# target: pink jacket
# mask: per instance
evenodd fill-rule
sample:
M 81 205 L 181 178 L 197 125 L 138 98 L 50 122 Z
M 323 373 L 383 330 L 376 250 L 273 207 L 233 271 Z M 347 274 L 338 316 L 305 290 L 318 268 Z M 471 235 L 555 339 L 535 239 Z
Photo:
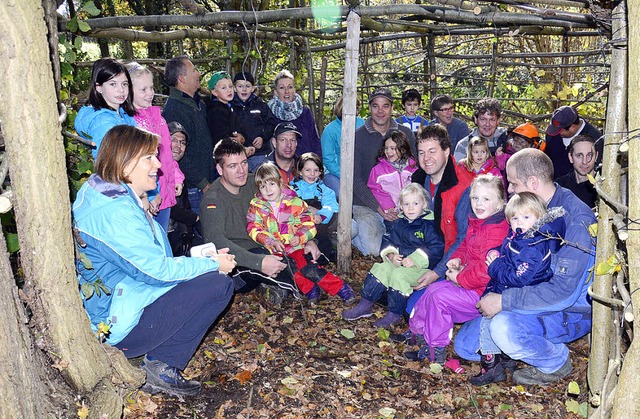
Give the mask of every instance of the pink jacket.
M 161 108 L 157 106 L 153 106 L 145 109 L 137 109 L 137 113 L 134 117 L 138 126 L 160 136 L 161 140 L 158 149 L 158 157 L 162 165 L 159 178 L 161 202 L 160 210 L 174 206 L 176 204 L 175 185 L 184 182 L 184 175 L 180 170 L 177 162 L 173 160 L 171 149 L 171 138 L 166 121 L 161 114 Z
M 393 208 L 397 208 L 399 204 L 399 197 L 401 189 L 410 183 L 412 174 L 418 169 L 414 158 L 409 158 L 409 163 L 400 173 L 384 158 L 380 158 L 378 164 L 372 168 L 367 184 L 374 196 L 383 211 Z

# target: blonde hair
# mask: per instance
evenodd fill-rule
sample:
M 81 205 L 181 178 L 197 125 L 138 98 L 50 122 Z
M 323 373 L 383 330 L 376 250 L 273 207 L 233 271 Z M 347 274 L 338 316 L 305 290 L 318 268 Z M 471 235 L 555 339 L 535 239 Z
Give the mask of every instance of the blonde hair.
M 146 67 L 142 65 L 137 62 L 134 61 L 127 64 L 126 63 L 126 67 L 131 79 L 137 78 L 145 74 L 152 75 L 152 72 Z
M 469 172 L 474 170 L 473 166 L 472 149 L 475 146 L 485 146 L 488 156 L 487 160 L 492 159 L 492 157 L 489 146 L 488 141 L 483 137 L 477 136 L 473 136 L 469 141 L 467 147 L 467 156 L 464 162 L 465 166 Z
M 509 222 L 516 212 L 522 212 L 527 210 L 536 215 L 538 219 L 544 215 L 547 209 L 547 205 L 545 201 L 536 194 L 529 192 L 521 192 L 513 195 L 508 202 L 505 209 L 505 216 Z
M 400 192 L 399 199 L 399 204 L 402 205 L 403 201 L 410 195 L 416 195 L 423 199 L 424 205 L 423 210 L 428 209 L 428 204 L 429 202 L 425 188 L 418 183 L 410 183 L 402 188 Z
M 259 166 L 255 173 L 255 179 L 256 187 L 259 188 L 267 182 L 272 181 L 278 183 L 281 188 L 286 186 L 283 181 L 281 176 L 280 171 L 276 165 L 272 162 L 266 162 Z
M 288 78 L 292 80 L 292 81 L 296 81 L 293 75 L 290 71 L 285 69 L 277 73 L 274 79 L 274 85 L 276 88 L 278 83 L 281 79 L 285 78 Z
M 470 192 L 473 193 L 474 189 L 479 186 L 485 186 L 494 189 L 499 199 L 503 202 L 505 197 L 504 186 L 502 178 L 495 176 L 491 174 L 483 174 L 475 178 L 470 187 Z

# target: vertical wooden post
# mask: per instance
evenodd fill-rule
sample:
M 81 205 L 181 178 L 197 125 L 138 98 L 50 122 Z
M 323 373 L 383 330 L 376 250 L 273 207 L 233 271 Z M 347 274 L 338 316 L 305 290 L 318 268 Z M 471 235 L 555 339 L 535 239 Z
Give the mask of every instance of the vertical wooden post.
M 345 274 L 350 273 L 351 249 L 351 228 L 353 193 L 354 143 L 356 116 L 357 108 L 356 104 L 360 30 L 360 16 L 357 12 L 358 0 L 350 0 L 349 3 L 352 8 L 347 17 L 347 37 L 346 41 L 342 115 L 340 197 L 340 206 L 338 228 L 338 262 L 337 266 L 340 273 Z
M 437 74 L 435 54 L 435 36 L 432 34 L 428 34 L 428 43 L 427 47 L 428 57 L 428 71 L 426 72 L 429 76 L 429 83 L 430 87 L 429 96 L 429 105 L 432 99 L 437 95 Z M 430 117 L 434 117 L 432 116 L 429 111 Z
M 312 114 L 316 117 L 316 124 L 318 127 L 317 108 L 315 93 L 314 71 L 312 56 L 310 49 L 309 41 L 308 37 L 305 37 L 305 52 L 307 57 L 306 62 L 309 84 L 309 89 L 308 104 Z
M 326 56 L 322 58 L 320 80 L 318 99 L 318 103 L 316 111 L 316 123 L 318 130 L 319 135 L 321 135 L 325 125 L 324 114 L 325 93 L 326 89 L 326 83 L 327 65 L 328 65 Z
M 490 70 L 490 78 L 487 95 L 489 97 L 493 97 L 495 88 L 495 84 L 497 67 L 497 57 L 498 45 L 497 40 L 492 44 L 492 60 Z

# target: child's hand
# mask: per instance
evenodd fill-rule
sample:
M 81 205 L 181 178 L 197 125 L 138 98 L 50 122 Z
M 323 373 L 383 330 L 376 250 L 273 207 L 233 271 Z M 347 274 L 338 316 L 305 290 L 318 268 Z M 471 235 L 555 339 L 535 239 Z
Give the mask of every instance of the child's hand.
M 308 206 L 308 210 L 313 214 L 316 214 L 318 210 L 317 208 L 310 206 Z
M 460 271 L 458 270 L 456 270 L 450 269 L 446 271 L 445 276 L 447 280 L 448 280 L 459 287 L 459 283 L 457 281 L 457 277 Z
M 495 156 L 499 156 L 503 154 L 504 154 L 503 148 L 501 147 L 500 147 L 494 152 Z
M 448 269 L 453 271 L 457 271 L 461 270 L 460 264 L 461 260 L 458 258 L 452 258 L 454 259 L 450 259 L 446 264 L 446 265 Z
M 316 214 L 316 215 L 313 216 L 315 225 L 316 224 L 322 224 L 323 218 L 322 220 L 322 216 Z
M 253 140 L 252 145 L 254 147 L 256 148 L 254 149 L 259 149 L 262 147 L 263 143 L 263 138 L 261 137 L 257 137 Z
M 149 204 L 149 212 L 154 216 L 158 214 L 160 205 L 161 205 L 162 200 L 159 194 L 154 197 L 154 198 Z
M 252 156 L 255 154 L 255 147 L 249 146 L 250 147 L 245 147 L 245 152 L 248 158 Z
M 182 194 L 183 188 L 184 185 L 181 183 L 175 185 L 175 196 L 180 196 Z
M 402 262 L 402 266 L 407 268 L 414 267 L 415 265 L 413 261 L 409 258 L 403 258 Z
M 235 131 L 230 135 L 230 138 L 240 143 L 240 144 L 244 144 L 245 143 L 245 139 L 243 135 Z
M 401 255 L 394 253 L 389 253 L 391 254 L 387 254 L 387 257 L 390 262 L 397 266 L 401 266 L 403 258 Z
M 283 243 L 279 241 L 276 241 L 271 247 L 271 252 L 275 254 L 284 254 L 285 252 L 285 247 Z
M 300 245 L 300 238 L 298 236 L 294 236 L 290 241 L 290 245 L 294 247 Z
M 485 263 L 486 261 L 487 266 L 491 265 L 492 262 L 500 256 L 500 254 L 497 250 L 493 249 L 495 250 L 491 250 L 487 253 Z

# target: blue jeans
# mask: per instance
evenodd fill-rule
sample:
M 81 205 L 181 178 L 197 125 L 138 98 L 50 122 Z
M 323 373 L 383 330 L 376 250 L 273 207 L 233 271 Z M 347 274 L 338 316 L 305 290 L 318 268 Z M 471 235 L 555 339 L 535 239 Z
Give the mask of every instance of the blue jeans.
M 375 211 L 367 207 L 361 206 L 353 206 L 353 217 L 357 230 L 357 235 L 352 240 L 352 244 L 358 248 L 365 256 L 372 255 L 377 256 L 379 255 L 382 242 L 382 237 L 385 231 L 385 227 L 383 223 L 383 218 Z
M 179 284 L 145 308 L 138 323 L 116 347 L 122 350 L 127 358 L 133 358 L 146 354 L 181 370 L 185 368 L 206 333 L 229 303 L 233 294 L 233 284 L 230 278 L 216 271 L 212 271 Z
M 582 313 L 565 311 L 561 312 L 534 314 L 522 314 L 503 310 L 491 319 L 489 325 L 489 330 L 491 337 L 499 349 L 504 353 L 514 359 L 522 361 L 537 368 L 544 373 L 552 373 L 558 370 L 566 361 L 569 355 L 569 350 L 565 344 L 580 338 L 591 331 L 591 312 Z M 479 361 L 481 316 L 464 324 L 458 333 L 454 342 L 454 348 L 457 354 L 463 358 L 472 361 Z
M 328 173 L 324 175 L 323 181 L 326 186 L 333 190 L 336 194 L 336 198 L 339 200 L 340 190 L 340 178 L 332 174 Z
M 193 212 L 198 215 L 200 215 L 200 202 L 203 195 L 202 191 L 200 189 L 196 188 L 187 188 L 189 203 L 190 203 L 192 212 Z
M 154 218 L 161 226 L 164 230 L 167 234 L 170 217 L 170 215 L 171 207 L 160 210 L 158 213 Z
M 491 320 L 482 316 L 480 323 L 480 334 L 479 336 L 480 352 L 482 355 L 493 354 L 497 354 L 501 353 L 500 349 L 495 343 L 491 337 L 489 327 Z

